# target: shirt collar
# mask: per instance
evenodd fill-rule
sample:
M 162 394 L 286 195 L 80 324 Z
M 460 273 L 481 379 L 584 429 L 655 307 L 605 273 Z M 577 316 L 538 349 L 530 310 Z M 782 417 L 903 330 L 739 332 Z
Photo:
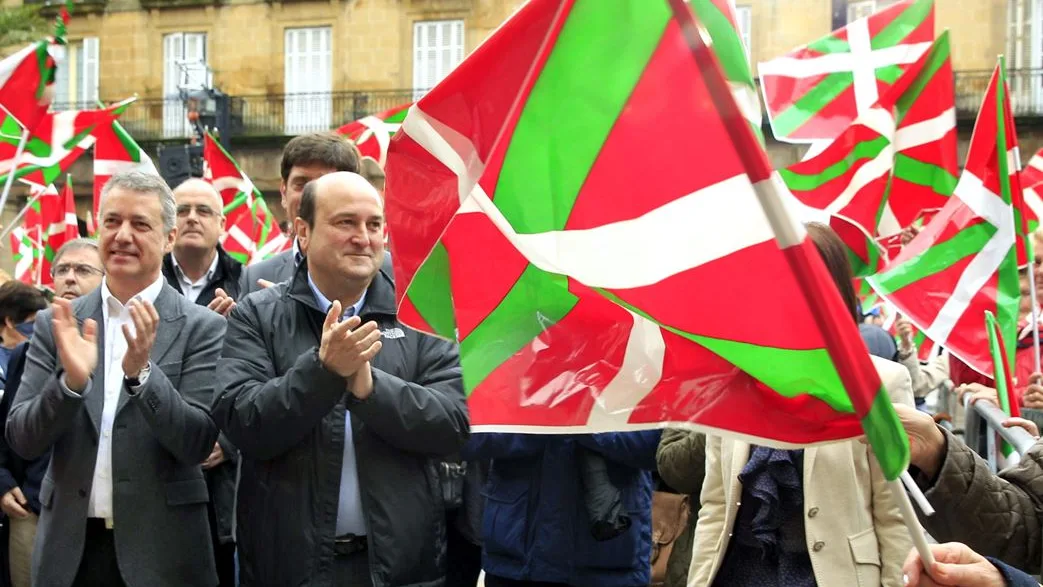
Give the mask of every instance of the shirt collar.
M 309 272 L 308 277 L 308 283 L 315 298 L 317 304 L 324 313 L 328 313 L 329 309 L 333 303 L 318 289 Z M 359 315 L 366 298 L 366 292 L 363 293 L 359 300 L 352 306 L 344 310 L 342 314 L 342 319 L 348 317 Z
M 147 301 L 154 304 L 164 285 L 164 279 L 161 273 L 159 277 L 142 291 L 135 295 L 130 299 L 137 299 L 141 301 Z M 101 292 L 103 304 L 104 318 L 108 319 L 110 307 L 119 310 L 125 306 L 116 299 L 108 288 L 106 280 L 102 279 Z
M 196 283 L 191 281 L 185 274 L 181 268 L 175 255 L 171 253 L 171 259 L 176 272 L 180 280 L 191 285 Z M 204 283 L 209 283 L 216 272 L 219 258 L 215 250 L 215 255 L 213 260 L 204 277 Z
M 304 258 L 304 256 L 300 250 L 297 239 L 294 237 L 292 244 L 293 257 L 294 265 L 295 267 L 299 266 L 301 262 Z M 309 283 L 310 281 L 310 275 L 309 277 Z

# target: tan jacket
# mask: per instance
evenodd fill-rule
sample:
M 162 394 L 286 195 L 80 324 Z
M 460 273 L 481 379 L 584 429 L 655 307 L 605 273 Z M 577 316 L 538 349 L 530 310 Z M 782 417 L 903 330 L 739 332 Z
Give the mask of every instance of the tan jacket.
M 899 587 L 903 585 L 901 567 L 912 546 L 897 506 L 890 497 L 885 479 L 866 446 L 856 440 L 805 449 L 804 458 L 804 497 L 806 540 L 817 584 L 824 587 Z M 745 442 L 713 436 L 706 440 L 706 471 L 688 585 L 692 587 L 709 587 L 712 583 L 726 554 L 743 491 L 738 476 L 749 459 L 750 445 Z M 896 363 L 873 357 L 874 363 L 893 401 L 913 405 L 911 379 L 907 369 Z

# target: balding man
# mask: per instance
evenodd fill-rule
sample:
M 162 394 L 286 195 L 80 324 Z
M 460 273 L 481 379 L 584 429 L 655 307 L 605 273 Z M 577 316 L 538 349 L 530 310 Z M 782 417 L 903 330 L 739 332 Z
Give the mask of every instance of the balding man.
M 223 202 L 219 192 L 207 181 L 195 177 L 182 183 L 173 191 L 176 205 L 178 233 L 172 251 L 163 257 L 163 274 L 168 284 L 192 302 L 226 316 L 234 306 L 234 300 L 239 294 L 239 281 L 243 266 L 229 255 L 218 243 L 224 228 Z M 207 507 L 216 566 L 221 587 L 235 587 L 234 508 L 237 467 L 237 449 L 225 436 L 221 435 L 208 458 L 202 464 L 210 495 Z
M 218 244 L 225 225 L 221 195 L 211 184 L 202 179 L 192 178 L 179 185 L 174 191 L 177 210 L 177 239 L 171 252 L 165 255 L 163 263 L 163 274 L 168 283 L 192 302 L 205 306 L 226 316 L 239 294 L 239 280 L 243 267 Z
M 384 216 L 380 195 L 363 177 L 353 173 L 331 173 L 306 185 L 295 228 L 305 258 L 290 281 L 246 297 L 230 315 L 214 407 L 215 420 L 241 451 L 242 463 L 238 502 L 238 544 L 243 585 L 377 586 L 443 585 L 445 574 L 445 511 L 437 468 L 440 457 L 458 452 L 468 437 L 469 426 L 456 345 L 409 329 L 397 321 L 393 279 L 384 261 Z

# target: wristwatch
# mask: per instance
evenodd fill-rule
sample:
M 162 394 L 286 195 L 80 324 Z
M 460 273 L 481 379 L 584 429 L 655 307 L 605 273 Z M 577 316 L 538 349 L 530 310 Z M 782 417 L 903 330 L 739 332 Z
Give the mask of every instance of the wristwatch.
M 126 385 L 130 388 L 137 388 L 143 385 L 147 382 L 150 372 L 150 363 L 147 363 L 146 365 L 139 373 L 136 377 L 131 377 L 125 376 L 124 379 Z

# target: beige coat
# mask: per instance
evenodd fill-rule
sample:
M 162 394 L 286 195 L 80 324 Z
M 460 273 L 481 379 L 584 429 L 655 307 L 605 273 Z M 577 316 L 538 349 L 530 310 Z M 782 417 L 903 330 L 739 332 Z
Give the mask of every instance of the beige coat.
M 866 446 L 856 441 L 806 448 L 804 458 L 804 500 L 806 541 L 817 584 L 822 587 L 899 587 L 903 585 L 901 567 L 912 545 L 898 509 L 889 494 L 885 479 Z M 738 478 L 749 457 L 750 445 L 745 442 L 713 436 L 706 440 L 706 471 L 688 585 L 692 587 L 709 587 L 717 573 L 726 553 L 740 503 L 742 488 Z M 874 363 L 893 401 L 913 405 L 911 379 L 908 370 L 901 365 L 873 357 Z

